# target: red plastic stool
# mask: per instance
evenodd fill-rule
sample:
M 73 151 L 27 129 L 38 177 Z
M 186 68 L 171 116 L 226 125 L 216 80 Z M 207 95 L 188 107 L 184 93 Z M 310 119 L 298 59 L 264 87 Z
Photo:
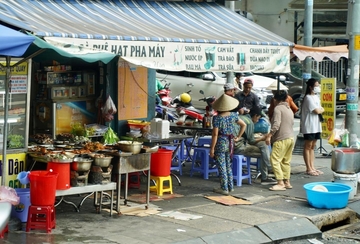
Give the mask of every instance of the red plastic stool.
M 128 174 L 128 188 L 135 188 L 139 189 L 141 184 L 141 178 L 140 180 L 141 175 L 140 172 L 133 172 Z M 122 181 L 121 184 L 123 186 L 126 184 Z
M 8 233 L 8 223 L 5 228 L 0 232 L 0 238 L 3 239 L 4 238 L 4 234 L 7 233 Z
M 131 172 L 133 173 L 129 173 L 128 178 L 129 176 L 128 181 L 128 186 L 131 188 L 135 188 L 139 189 L 141 184 L 140 175 L 141 177 L 140 172 Z
M 32 205 L 30 206 L 29 206 L 27 222 L 26 227 L 26 232 L 28 232 L 32 229 L 42 229 L 47 231 L 47 233 L 51 233 L 51 230 L 55 228 L 56 223 L 55 214 L 55 209 L 53 205 L 51 206 L 36 206 Z

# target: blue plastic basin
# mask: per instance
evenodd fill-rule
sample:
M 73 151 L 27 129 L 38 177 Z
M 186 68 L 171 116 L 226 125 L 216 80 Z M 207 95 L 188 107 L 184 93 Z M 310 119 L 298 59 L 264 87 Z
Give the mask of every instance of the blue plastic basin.
M 312 207 L 324 209 L 340 209 L 346 207 L 348 203 L 349 195 L 352 189 L 352 187 L 348 185 L 339 183 L 327 182 L 315 182 L 309 183 L 303 186 L 306 192 L 308 202 Z M 321 185 L 327 188 L 329 192 L 324 192 L 313 190 L 311 189 L 317 185 Z

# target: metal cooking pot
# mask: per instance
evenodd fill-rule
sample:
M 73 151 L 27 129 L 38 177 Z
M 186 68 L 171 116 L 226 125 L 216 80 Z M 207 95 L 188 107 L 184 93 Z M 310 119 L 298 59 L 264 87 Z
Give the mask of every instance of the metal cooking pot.
M 76 157 L 71 165 L 71 170 L 81 172 L 90 170 L 93 160 L 91 159 L 86 158 Z
M 117 144 L 118 148 L 122 151 L 126 152 L 130 152 L 134 154 L 139 154 L 141 150 L 143 142 L 129 141 L 119 141 Z
M 113 157 L 109 156 L 105 156 L 107 157 L 94 157 L 94 160 L 93 165 L 103 167 L 109 167 L 110 164 Z

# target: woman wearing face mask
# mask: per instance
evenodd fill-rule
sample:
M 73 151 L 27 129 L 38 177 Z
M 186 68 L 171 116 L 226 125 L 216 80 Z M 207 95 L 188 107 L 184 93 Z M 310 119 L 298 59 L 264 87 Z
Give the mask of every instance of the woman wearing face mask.
M 316 169 L 314 165 L 315 158 L 314 151 L 316 144 L 317 140 L 320 139 L 321 134 L 322 130 L 320 116 L 324 112 L 324 108 L 321 107 L 320 99 L 318 95 L 320 95 L 321 90 L 319 82 L 316 79 L 312 78 L 307 81 L 307 85 L 305 95 L 301 106 L 301 133 L 303 134 L 305 142 L 303 152 L 303 156 L 306 166 L 306 174 L 313 176 L 318 176 L 324 173 Z

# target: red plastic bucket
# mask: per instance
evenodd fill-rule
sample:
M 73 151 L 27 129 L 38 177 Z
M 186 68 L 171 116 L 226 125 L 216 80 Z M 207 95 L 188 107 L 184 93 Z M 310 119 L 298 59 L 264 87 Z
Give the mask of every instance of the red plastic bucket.
M 171 150 L 164 149 L 160 149 L 156 152 L 151 154 L 151 164 L 150 169 L 151 175 L 156 176 L 169 176 L 170 174 L 171 164 L 173 151 Z
M 29 175 L 28 175 L 30 182 L 30 199 L 31 205 L 42 206 L 49 206 L 54 205 L 55 202 L 56 186 L 57 181 L 58 173 L 47 171 L 30 171 Z
M 48 162 L 47 165 L 47 170 L 53 170 L 53 172 L 55 172 L 59 174 L 57 178 L 57 182 L 56 187 L 57 190 L 65 190 L 70 188 L 71 187 L 70 182 L 70 164 L 72 163 L 54 162 Z

